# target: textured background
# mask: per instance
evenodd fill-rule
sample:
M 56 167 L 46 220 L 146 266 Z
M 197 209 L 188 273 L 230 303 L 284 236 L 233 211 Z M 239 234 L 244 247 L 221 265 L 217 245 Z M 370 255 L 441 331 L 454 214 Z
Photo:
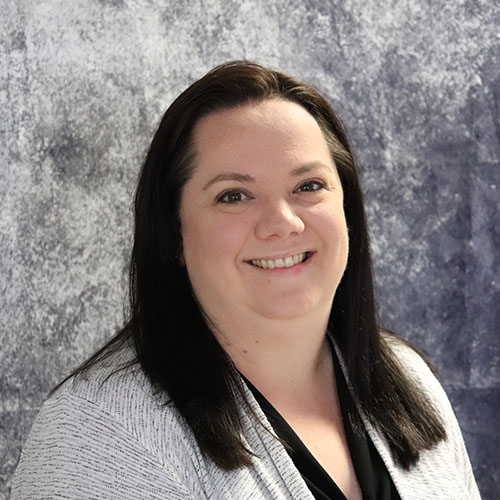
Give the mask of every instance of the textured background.
M 497 500 L 500 487 L 500 441 L 498 415 L 500 404 L 500 215 L 500 75 L 500 10 L 494 0 L 310 0 L 306 1 L 150 0 L 0 0 L 0 281 L 2 302 L 0 320 L 0 497 L 8 496 L 10 478 L 35 413 L 48 390 L 114 332 L 123 320 L 126 289 L 126 270 L 131 240 L 131 198 L 140 163 L 162 112 L 180 91 L 214 65 L 229 59 L 248 58 L 283 70 L 318 86 L 337 106 L 348 127 L 360 160 L 370 222 L 382 323 L 415 342 L 435 363 L 456 410 L 484 499 Z

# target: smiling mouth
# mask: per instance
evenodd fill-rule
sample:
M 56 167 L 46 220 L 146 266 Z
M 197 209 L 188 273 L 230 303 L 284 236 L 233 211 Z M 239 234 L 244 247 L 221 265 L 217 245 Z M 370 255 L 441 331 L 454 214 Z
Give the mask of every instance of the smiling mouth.
M 263 269 L 274 269 L 291 267 L 295 265 L 300 264 L 304 262 L 309 259 L 313 252 L 305 252 L 284 258 L 274 259 L 254 259 L 247 262 L 255 267 Z

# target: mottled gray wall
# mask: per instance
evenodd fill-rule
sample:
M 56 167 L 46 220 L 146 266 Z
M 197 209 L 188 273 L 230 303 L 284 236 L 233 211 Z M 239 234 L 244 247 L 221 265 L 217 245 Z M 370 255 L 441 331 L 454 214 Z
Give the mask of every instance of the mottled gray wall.
M 500 322 L 500 142 L 499 106 L 500 98 L 500 12 L 495 0 L 289 0 L 247 1 L 73 0 L 0 0 L 0 274 L 1 278 L 0 431 L 0 497 L 8 495 L 10 478 L 35 413 L 48 390 L 106 339 L 123 322 L 127 263 L 131 238 L 131 196 L 142 157 L 162 112 L 180 91 L 214 65 L 228 59 L 247 58 L 276 67 L 318 85 L 336 104 L 350 131 L 361 164 L 375 259 L 381 318 L 385 324 L 422 347 L 436 365 L 457 411 L 484 499 L 497 499 L 499 490 Z

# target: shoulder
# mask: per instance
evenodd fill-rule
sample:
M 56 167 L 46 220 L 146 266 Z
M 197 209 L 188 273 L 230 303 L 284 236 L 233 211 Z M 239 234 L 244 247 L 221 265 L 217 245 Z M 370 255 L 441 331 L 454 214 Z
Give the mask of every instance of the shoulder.
M 184 442 L 185 447 L 193 441 L 191 432 L 166 392 L 153 386 L 137 361 L 134 349 L 129 344 L 125 344 L 67 381 L 45 402 L 44 407 L 52 407 L 61 414 L 71 406 L 76 411 L 89 407 L 93 408 L 91 418 L 109 422 L 121 428 L 149 452 L 160 460 L 171 459 L 172 449 L 178 452 L 179 442 Z M 88 414 L 82 411 L 78 416 L 82 419 L 89 418 Z
M 156 392 L 138 365 L 132 364 L 133 354 L 129 347 L 120 349 L 64 382 L 43 404 L 29 434 L 13 483 L 13 498 L 39 498 L 42 493 L 54 498 L 63 490 L 83 488 L 89 496 L 101 498 L 130 498 L 157 498 L 157 493 L 161 491 L 164 497 L 167 492 L 173 498 L 190 498 L 189 492 L 195 489 L 185 472 L 191 470 L 197 453 L 195 443 L 174 406 L 166 403 L 168 395 Z
M 69 404 L 76 409 L 92 406 L 100 419 L 106 419 L 112 421 L 121 426 L 138 439 L 145 442 L 147 434 L 154 431 L 156 419 L 160 418 L 174 427 L 178 419 L 177 413 L 173 405 L 168 404 L 168 394 L 155 390 L 135 359 L 135 353 L 129 345 L 125 344 L 76 374 L 59 387 L 44 403 L 43 408 L 52 407 L 63 411 Z
M 444 388 L 438 379 L 435 370 L 430 363 L 418 349 L 408 342 L 392 334 L 382 333 L 382 339 L 389 348 L 394 357 L 393 359 L 399 364 L 401 369 L 415 388 L 422 392 L 441 417 L 447 434 L 448 443 L 461 442 L 462 438 L 458 423 L 450 402 Z
M 403 371 L 419 388 L 429 399 L 441 415 L 447 428 L 447 432 L 459 432 L 456 423 L 456 419 L 451 404 L 445 391 L 439 379 L 438 379 L 436 370 L 420 351 L 409 342 L 389 333 L 382 333 L 382 339 L 390 349 Z
M 423 483 L 434 474 L 438 473 L 434 480 L 436 485 L 445 484 L 450 492 L 459 491 L 455 488 L 463 488 L 462 493 L 454 496 L 450 493 L 450 498 L 469 498 L 479 499 L 479 493 L 473 475 L 472 470 L 459 425 L 447 395 L 430 364 L 418 350 L 407 342 L 391 334 L 382 333 L 382 339 L 389 347 L 395 358 L 405 373 L 428 398 L 433 407 L 439 412 L 446 430 L 446 439 L 431 449 L 422 452 L 421 457 L 413 472 L 407 473 L 398 470 L 397 474 L 400 480 L 405 482 L 415 477 L 421 477 Z M 412 485 L 411 480 L 408 486 Z
M 394 357 L 407 375 L 411 378 L 423 383 L 425 387 L 432 391 L 436 391 L 438 395 L 442 395 L 444 392 L 440 383 L 437 377 L 436 371 L 430 362 L 420 350 L 409 342 L 390 333 L 382 332 L 382 340 L 389 348 Z

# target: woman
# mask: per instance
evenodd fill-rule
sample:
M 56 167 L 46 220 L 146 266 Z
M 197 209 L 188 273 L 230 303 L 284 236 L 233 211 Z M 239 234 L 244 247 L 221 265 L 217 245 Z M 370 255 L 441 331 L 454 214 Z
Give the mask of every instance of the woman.
M 368 236 L 355 162 L 341 122 L 323 97 L 308 86 L 284 75 L 244 61 L 220 65 L 187 89 L 167 110 L 151 145 L 139 181 L 135 205 L 135 233 L 131 270 L 131 319 L 119 335 L 52 393 L 44 404 L 30 434 L 13 485 L 13 498 L 117 498 L 387 499 L 479 498 L 457 422 L 441 387 L 419 354 L 376 325 Z

